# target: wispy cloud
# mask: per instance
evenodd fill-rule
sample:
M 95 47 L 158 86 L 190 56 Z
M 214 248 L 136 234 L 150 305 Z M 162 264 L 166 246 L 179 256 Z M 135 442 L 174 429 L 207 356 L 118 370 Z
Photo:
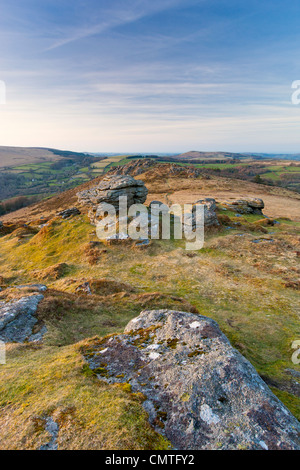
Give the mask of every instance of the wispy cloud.
M 91 36 L 105 33 L 115 28 L 129 24 L 137 21 L 148 16 L 153 15 L 168 9 L 177 7 L 182 2 L 179 0 L 162 0 L 158 2 L 157 0 L 149 1 L 136 0 L 132 1 L 122 1 L 115 2 L 113 8 L 103 11 L 103 16 L 106 19 L 95 24 L 91 24 L 85 27 L 71 30 L 66 36 L 49 46 L 46 50 L 50 51 L 71 43 Z

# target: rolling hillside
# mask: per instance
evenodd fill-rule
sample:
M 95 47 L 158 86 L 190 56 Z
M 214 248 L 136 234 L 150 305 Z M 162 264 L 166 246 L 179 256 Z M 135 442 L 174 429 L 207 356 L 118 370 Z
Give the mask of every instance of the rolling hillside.
M 16 147 L 0 146 L 0 168 L 10 167 L 14 167 L 22 165 L 42 163 L 49 162 L 53 162 L 61 159 L 62 158 L 73 158 L 78 159 L 82 158 L 88 154 L 69 151 L 63 151 L 54 149 L 44 148 L 36 148 Z
M 240 159 L 244 159 L 251 158 L 251 155 L 243 154 L 239 153 L 223 152 L 214 152 L 194 151 L 188 151 L 188 152 L 178 155 L 171 157 L 178 160 L 191 161 L 214 160 L 225 160 Z

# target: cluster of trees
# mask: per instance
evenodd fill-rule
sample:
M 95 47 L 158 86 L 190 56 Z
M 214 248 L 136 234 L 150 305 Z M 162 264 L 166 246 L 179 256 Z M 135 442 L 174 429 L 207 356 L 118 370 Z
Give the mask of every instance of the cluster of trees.
M 281 180 L 280 182 L 282 186 L 291 189 L 300 193 L 300 172 L 296 172 L 294 173 L 285 173 L 281 175 Z
M 4 215 L 30 205 L 37 202 L 38 200 L 38 196 L 28 196 L 30 197 L 23 196 L 19 196 L 7 200 L 3 202 L 0 202 L 0 216 Z
M 266 171 L 264 166 L 260 165 L 250 165 L 248 166 L 239 166 L 235 167 L 235 166 L 223 168 L 214 168 L 216 169 L 205 168 L 205 171 L 207 171 L 211 173 L 217 173 L 221 175 L 219 176 L 232 177 L 242 179 L 249 179 L 247 180 L 253 179 L 260 174 Z
M 103 159 L 101 157 L 97 158 L 83 154 L 72 158 L 63 158 L 58 161 L 51 164 L 49 169 L 47 169 L 37 172 L 33 168 L 28 168 L 27 174 L 18 173 L 14 173 L 8 170 L 0 173 L 0 201 L 20 196 L 29 196 L 33 193 L 51 193 L 59 191 L 59 186 L 53 186 L 49 184 L 49 181 L 56 181 L 59 185 L 59 182 L 64 181 L 64 185 L 60 189 L 66 189 L 74 183 L 71 179 L 72 176 L 76 175 L 80 168 L 88 168 L 87 173 L 89 174 L 91 164 Z
M 86 155 L 82 155 L 82 156 L 74 158 L 65 158 L 51 164 L 50 169 L 55 170 L 61 170 L 67 167 L 73 166 L 77 168 L 78 169 L 84 167 L 90 167 L 91 164 L 103 160 L 103 156 L 98 158 L 92 156 Z
M 17 190 L 23 186 L 24 186 L 26 180 L 24 176 L 10 173 L 2 173 L 1 171 L 0 176 L 0 199 L 6 199 L 11 197 L 15 195 L 19 191 Z
M 50 169 L 53 170 L 58 171 L 68 166 L 70 166 L 74 164 L 74 161 L 71 159 L 63 159 L 65 160 L 60 160 L 55 162 L 50 165 Z

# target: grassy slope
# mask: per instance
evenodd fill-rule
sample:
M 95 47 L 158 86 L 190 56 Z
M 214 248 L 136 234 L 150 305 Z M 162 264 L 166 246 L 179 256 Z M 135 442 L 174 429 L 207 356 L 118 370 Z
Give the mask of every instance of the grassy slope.
M 59 155 L 55 155 L 50 149 L 36 148 L 10 147 L 0 146 L 0 168 L 5 167 L 9 167 L 13 166 L 40 163 L 47 161 L 56 161 L 60 159 Z
M 207 236 L 205 248 L 189 258 L 182 241 L 155 241 L 146 251 L 133 251 L 127 247 L 105 247 L 96 264 L 90 265 L 86 248 L 89 241 L 97 240 L 94 229 L 85 214 L 68 220 L 55 219 L 36 235 L 32 234 L 20 239 L 16 232 L 1 238 L 0 251 L 1 274 L 10 283 L 21 284 L 40 280 L 39 275 L 47 268 L 62 262 L 69 264 L 63 276 L 56 280 L 49 278 L 44 281 L 50 288 L 38 313 L 39 319 L 46 322 L 48 330 L 43 348 L 33 349 L 29 346 L 9 346 L 8 365 L 0 367 L 0 428 L 2 432 L 1 448 L 35 448 L 49 440 L 41 421 L 41 417 L 51 415 L 62 424 L 59 439 L 59 448 L 130 448 L 128 437 L 132 432 L 135 437 L 134 448 L 163 448 L 168 445 L 149 428 L 141 405 L 141 397 L 132 396 L 131 392 L 101 385 L 89 374 L 82 361 L 78 343 L 96 335 L 100 336 L 122 331 L 127 322 L 145 308 L 174 308 L 187 311 L 187 305 L 174 301 L 174 296 L 179 296 L 198 309 L 200 313 L 215 319 L 235 347 L 252 362 L 260 374 L 278 385 L 273 390 L 295 415 L 300 417 L 300 401 L 285 387 L 292 379 L 284 370 L 288 368 L 300 369 L 291 362 L 291 343 L 299 337 L 298 294 L 295 289 L 284 287 L 286 283 L 300 277 L 295 253 L 299 248 L 299 223 L 281 220 L 281 224 L 268 228 L 270 235 L 255 231 L 223 228 L 221 232 Z M 267 200 L 267 215 L 270 210 L 282 212 L 286 205 L 291 209 L 297 202 L 292 193 L 248 183 L 215 178 L 207 181 L 160 178 L 144 176 L 151 191 L 150 198 L 163 200 L 164 194 L 170 194 L 172 201 L 190 202 L 198 199 L 203 194 L 216 197 L 216 191 L 232 196 L 235 190 L 241 195 L 258 194 L 258 190 L 265 191 L 260 197 Z M 92 278 L 104 278 L 126 282 L 135 288 L 136 293 L 86 296 L 75 294 L 76 284 Z M 35 207 L 35 216 L 26 216 L 26 221 L 74 203 L 76 189 Z M 251 240 L 260 237 L 273 238 L 274 242 L 251 243 Z M 228 211 L 220 211 L 233 219 L 228 226 L 234 227 L 235 214 Z M 153 292 L 161 292 L 165 297 L 142 297 Z M 245 224 L 257 221 L 258 216 L 247 216 Z M 103 429 L 102 412 L 110 425 Z M 52 389 L 57 381 L 57 393 Z M 136 422 L 130 410 L 138 417 Z M 281 206 L 274 205 L 280 199 Z
M 297 315 L 297 291 L 283 287 L 287 273 L 293 273 L 297 265 L 290 248 L 295 246 L 299 224 L 290 222 L 269 229 L 276 245 L 266 242 L 262 245 L 253 244 L 250 239 L 269 236 L 253 232 L 237 238 L 238 228 L 234 230 L 224 228 L 222 232 L 208 237 L 206 247 L 191 258 L 187 255 L 182 241 L 155 241 L 147 251 L 133 252 L 125 247 L 108 247 L 96 265 L 91 266 L 85 254 L 86 242 L 97 239 L 85 215 L 64 221 L 56 219 L 36 235 L 19 241 L 13 233 L 1 239 L 0 256 L 3 276 L 15 283 L 36 282 L 36 272 L 60 262 L 68 263 L 67 273 L 61 279 L 44 281 L 53 289 L 48 292 L 40 315 L 46 322 L 48 330 L 44 346 L 36 349 L 29 346 L 10 346 L 7 365 L 0 368 L 0 425 L 3 448 L 35 448 L 49 440 L 41 421 L 41 417 L 51 414 L 61 424 L 59 448 L 164 448 L 168 445 L 148 427 L 140 398 L 122 390 L 100 384 L 92 377 L 86 377 L 83 372 L 90 373 L 84 367 L 77 343 L 95 335 L 102 335 L 122 330 L 126 323 L 144 308 L 174 307 L 182 310 L 186 308 L 169 301 L 158 299 L 150 304 L 135 300 L 131 295 L 94 296 L 90 299 L 73 294 L 72 279 L 107 278 L 125 282 L 136 288 L 139 293 L 161 292 L 169 296 L 179 295 L 197 308 L 200 313 L 215 319 L 233 344 L 246 356 L 263 376 L 282 384 L 289 382 L 285 368 L 298 368 L 291 363 L 291 343 L 299 337 L 299 321 Z M 299 418 L 299 400 L 287 390 L 272 389 Z M 248 221 L 253 223 L 257 217 L 251 216 Z M 132 433 L 135 442 L 129 438 Z

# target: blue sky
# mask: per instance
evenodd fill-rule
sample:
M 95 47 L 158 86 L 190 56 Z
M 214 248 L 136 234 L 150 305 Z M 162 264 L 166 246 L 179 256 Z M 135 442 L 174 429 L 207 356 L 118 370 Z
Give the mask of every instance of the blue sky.
M 292 82 L 300 79 L 299 45 L 300 41 L 300 1 L 250 0 L 71 0 L 0 0 L 0 79 L 6 83 L 7 93 L 6 105 L 0 105 L 0 145 L 40 146 L 100 152 L 179 152 L 191 150 L 218 150 L 260 152 L 300 152 L 300 106 L 291 104 Z

